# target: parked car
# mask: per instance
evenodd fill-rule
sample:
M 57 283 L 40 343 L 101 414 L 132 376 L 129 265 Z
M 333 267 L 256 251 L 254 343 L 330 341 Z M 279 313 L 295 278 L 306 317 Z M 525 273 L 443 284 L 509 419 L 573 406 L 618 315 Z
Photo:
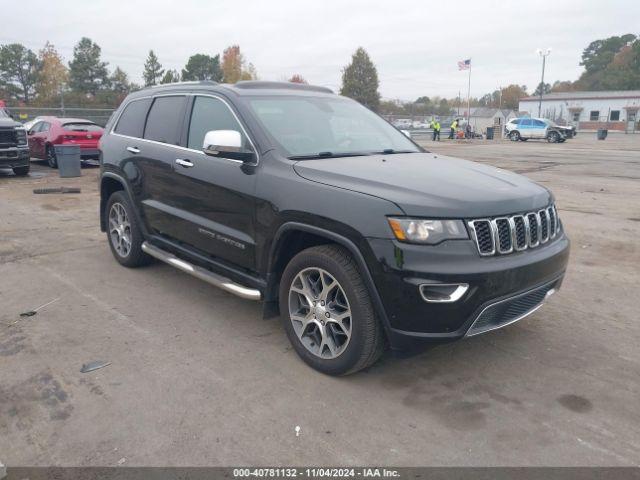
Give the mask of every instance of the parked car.
M 28 174 L 30 169 L 29 149 L 28 148 L 26 131 L 19 122 L 14 121 L 9 114 L 4 108 L 0 108 L 0 168 L 11 168 L 16 175 L 23 176 Z
M 99 156 L 98 145 L 104 129 L 98 125 L 88 120 L 71 118 L 43 117 L 28 130 L 28 140 L 31 157 L 46 160 L 50 167 L 57 168 L 57 161 L 54 146 L 68 144 L 80 145 L 81 160 L 98 162 Z
M 39 121 L 43 120 L 43 117 L 41 116 L 37 116 L 37 117 L 24 123 L 23 126 L 27 131 L 31 130 L 32 127 Z
M 569 241 L 560 222 L 551 191 L 522 176 L 485 165 L 429 153 L 370 110 L 323 87 L 289 83 L 249 81 L 226 86 L 210 82 L 164 85 L 130 93 L 107 125 L 101 143 L 100 224 L 115 259 L 125 267 L 138 267 L 156 258 L 242 298 L 263 302 L 265 317 L 279 310 L 286 332 L 297 354 L 316 370 L 333 375 L 349 374 L 375 363 L 386 344 L 395 350 L 410 350 L 430 342 L 451 341 L 501 328 L 534 312 L 561 285 L 569 255 Z
M 506 133 L 509 139 L 513 141 L 526 141 L 530 139 L 545 139 L 549 142 L 553 143 L 564 142 L 568 138 L 575 136 L 575 127 L 561 127 L 549 120 L 538 118 L 521 117 L 512 119 L 505 124 Z

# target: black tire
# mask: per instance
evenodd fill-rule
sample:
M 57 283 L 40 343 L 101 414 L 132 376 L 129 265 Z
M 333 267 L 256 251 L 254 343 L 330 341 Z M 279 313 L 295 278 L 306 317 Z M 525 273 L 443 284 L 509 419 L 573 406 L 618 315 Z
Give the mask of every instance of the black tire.
M 15 167 L 12 169 L 15 175 L 18 176 L 27 176 L 30 170 L 30 165 L 25 165 L 27 166 Z
M 512 131 L 511 133 L 510 131 L 509 138 L 510 140 L 516 142 L 514 141 L 519 141 L 521 137 L 518 131 Z
M 323 373 L 331 375 L 345 375 L 354 373 L 371 365 L 379 359 L 384 349 L 384 334 L 382 326 L 375 313 L 368 289 L 363 280 L 357 265 L 347 250 L 337 245 L 324 245 L 307 249 L 297 254 L 287 265 L 281 279 L 279 291 L 279 303 L 282 320 L 289 340 L 300 357 L 313 368 Z M 321 358 L 307 349 L 295 332 L 290 315 L 289 295 L 292 284 L 299 273 L 310 268 L 323 269 L 336 279 L 345 295 L 351 311 L 350 324 L 351 333 L 349 342 L 340 354 L 334 358 Z
M 58 165 L 54 147 L 50 145 L 46 147 L 46 155 L 45 153 L 46 159 L 48 164 L 51 168 L 56 169 L 58 168 Z
M 560 142 L 561 138 L 559 133 L 554 131 L 553 131 L 549 133 L 547 137 L 547 141 L 550 143 L 556 143 Z
M 142 244 L 144 240 L 142 233 L 135 216 L 133 208 L 126 193 L 122 191 L 116 191 L 108 199 L 105 209 L 105 215 L 107 226 L 107 239 L 112 253 L 116 260 L 122 265 L 131 268 L 137 267 L 149 264 L 154 259 L 142 251 Z M 118 251 L 117 242 L 114 234 L 111 229 L 110 220 L 110 214 L 113 208 L 116 204 L 122 207 L 126 213 L 127 219 L 129 224 L 128 233 L 130 244 L 128 251 Z

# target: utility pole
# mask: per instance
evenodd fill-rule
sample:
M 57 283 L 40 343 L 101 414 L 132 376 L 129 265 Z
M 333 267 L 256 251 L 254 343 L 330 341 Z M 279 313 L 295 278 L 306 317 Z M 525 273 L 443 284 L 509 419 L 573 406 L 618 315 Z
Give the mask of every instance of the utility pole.
M 545 70 L 546 58 L 551 52 L 551 47 L 546 49 L 537 49 L 536 51 L 542 58 L 542 73 L 540 87 L 539 101 L 538 110 L 538 117 L 541 118 L 541 108 L 544 89 L 544 74 Z

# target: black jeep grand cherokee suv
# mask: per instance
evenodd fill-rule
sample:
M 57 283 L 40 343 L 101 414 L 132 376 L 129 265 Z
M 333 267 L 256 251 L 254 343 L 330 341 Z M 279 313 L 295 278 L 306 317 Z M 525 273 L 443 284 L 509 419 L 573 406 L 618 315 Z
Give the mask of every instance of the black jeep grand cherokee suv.
M 101 142 L 101 227 L 118 262 L 129 267 L 142 265 L 154 257 L 248 300 L 263 300 L 266 313 L 279 308 L 288 337 L 301 358 L 320 371 L 336 375 L 354 372 L 376 362 L 387 342 L 393 349 L 408 349 L 430 341 L 447 341 L 481 333 L 512 323 L 536 310 L 561 284 L 569 256 L 569 241 L 564 233 L 550 192 L 526 178 L 500 169 L 426 152 L 382 119 L 355 102 L 321 87 L 273 82 L 241 82 L 232 86 L 203 82 L 154 87 L 130 94 L 110 121 Z

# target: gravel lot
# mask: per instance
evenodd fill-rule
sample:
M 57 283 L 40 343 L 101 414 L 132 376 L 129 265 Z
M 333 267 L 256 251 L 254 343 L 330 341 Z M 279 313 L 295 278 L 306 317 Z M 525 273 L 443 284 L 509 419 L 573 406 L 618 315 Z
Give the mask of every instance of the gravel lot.
M 97 169 L 85 169 L 80 179 L 60 179 L 46 165 L 34 162 L 31 177 L 21 179 L 0 171 L 0 462 L 9 465 L 313 465 L 569 465 L 640 465 L 640 135 L 613 135 L 598 143 L 594 134 L 583 134 L 564 144 L 525 142 L 424 143 L 436 152 L 475 160 L 524 174 L 554 190 L 560 214 L 573 243 L 569 270 L 561 291 L 531 317 L 504 329 L 434 349 L 406 360 L 387 355 L 369 370 L 348 378 L 331 378 L 312 371 L 295 356 L 277 319 L 262 320 L 260 305 L 236 298 L 160 263 L 134 271 L 115 263 L 98 225 Z M 82 194 L 33 195 L 34 187 L 81 186 Z M 107 359 L 112 365 L 90 373 L 80 374 L 82 363 Z M 18 314 L 58 297 L 57 301 L 27 319 Z

